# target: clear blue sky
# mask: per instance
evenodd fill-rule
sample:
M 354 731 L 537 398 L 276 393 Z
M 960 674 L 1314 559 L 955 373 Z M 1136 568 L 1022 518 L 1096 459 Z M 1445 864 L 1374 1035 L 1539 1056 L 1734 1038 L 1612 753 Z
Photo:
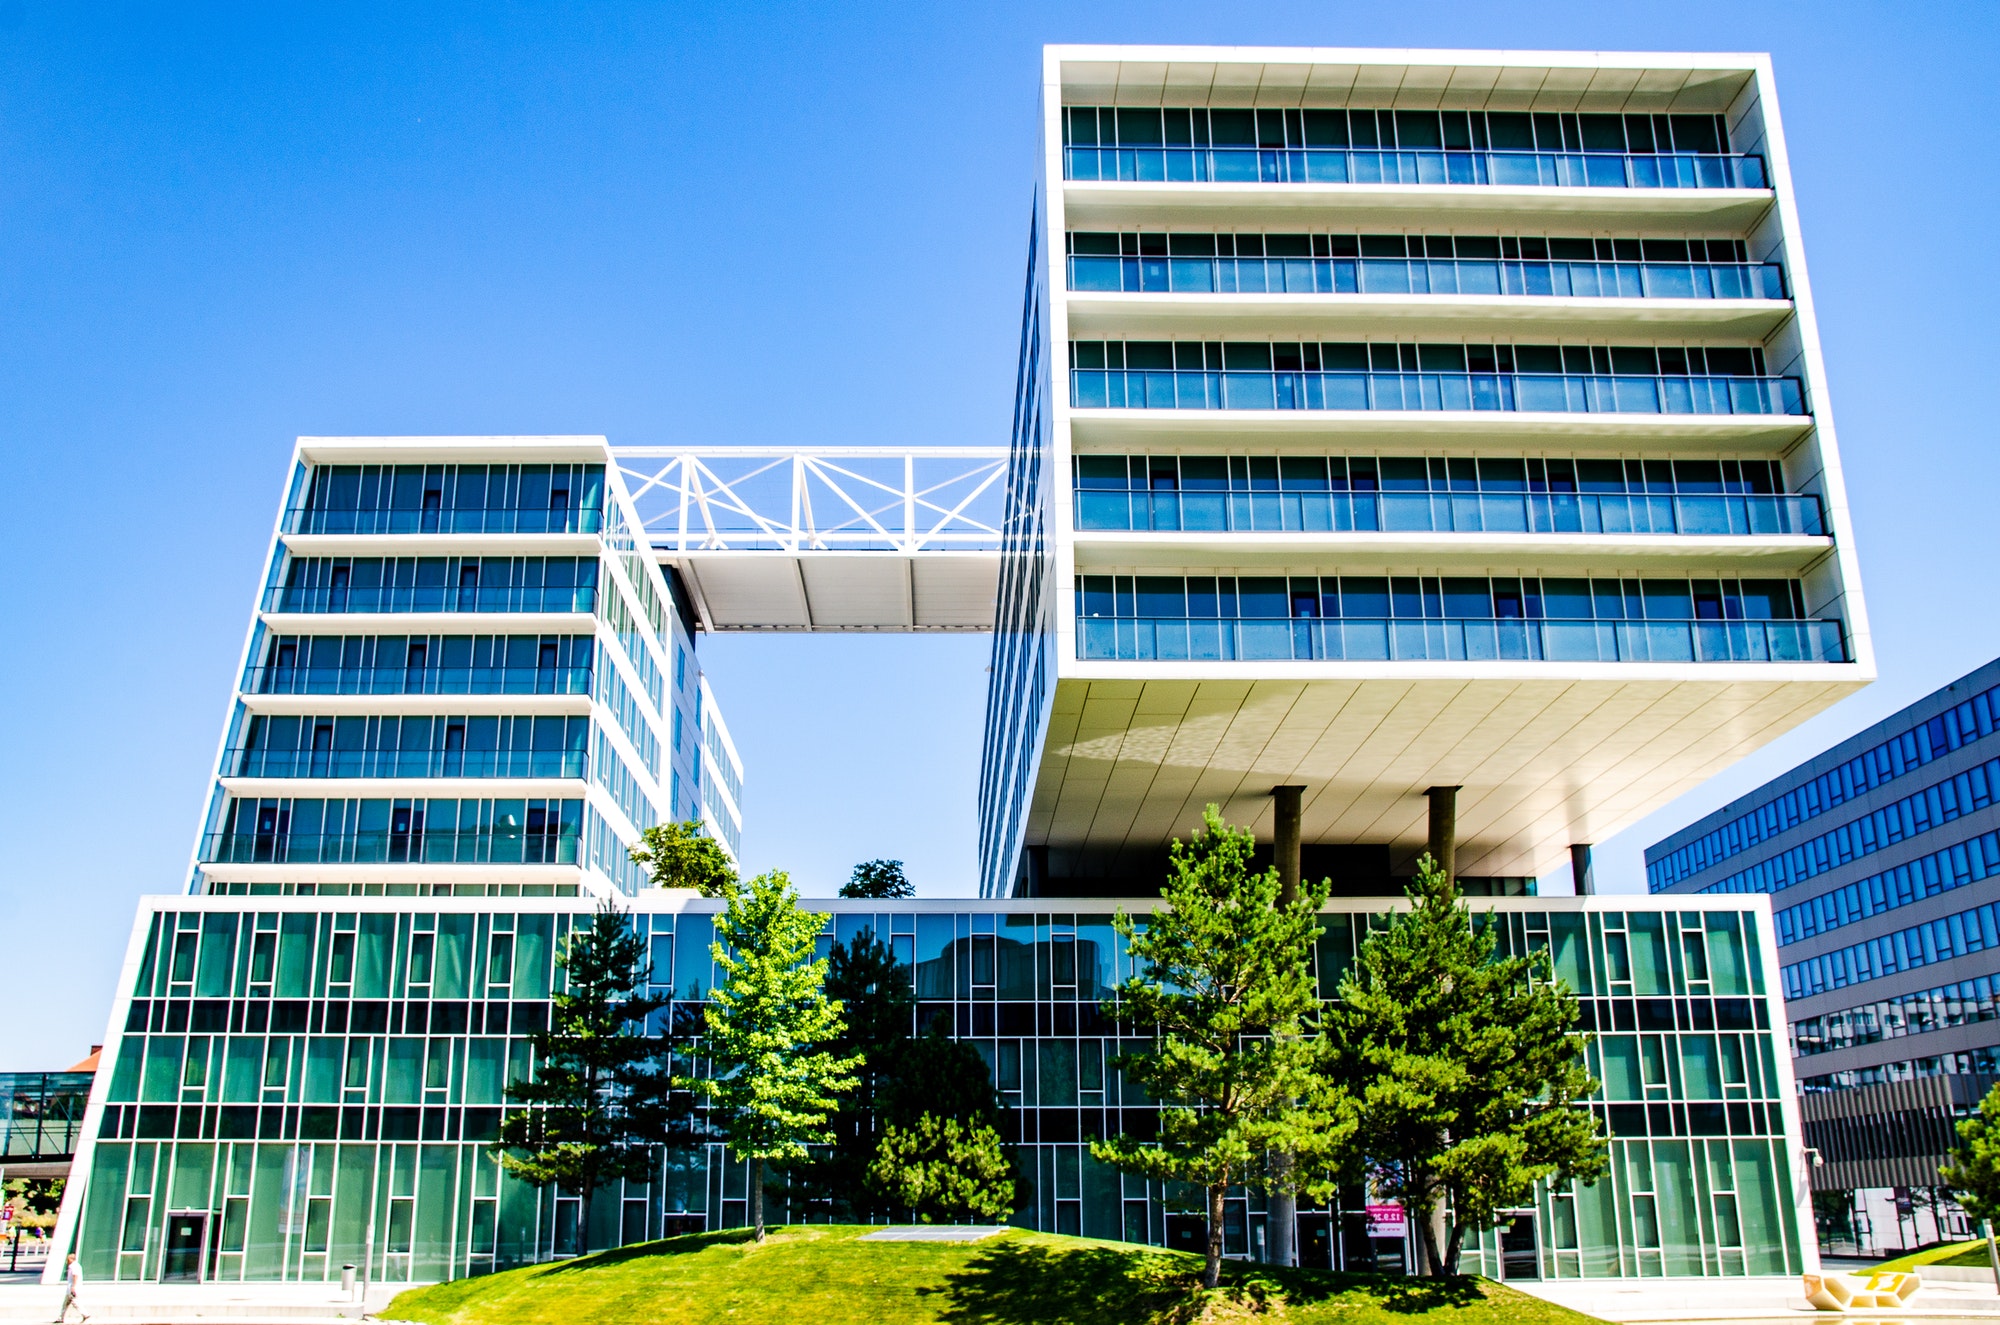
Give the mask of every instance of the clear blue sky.
M 1981 398 L 1993 380 L 1996 8 L 1984 5 L 1271 3 L 676 5 L 110 6 L 0 0 L 0 431 L 8 478 L 0 580 L 0 782 L 11 828 L 0 872 L 0 1070 L 63 1066 L 100 1038 L 137 895 L 180 888 L 292 438 L 297 434 L 598 432 L 624 443 L 1000 443 L 1009 419 L 1041 43 L 1075 41 L 1761 50 L 1774 53 L 1880 660 L 1879 684 L 1600 849 L 1608 886 L 1639 891 L 1642 845 L 2000 651 L 1992 585 L 1997 451 Z M 926 892 L 971 893 L 984 638 L 723 637 L 701 647 L 749 767 L 746 848 L 752 868 L 788 867 L 810 892 L 829 893 L 856 859 L 899 855 Z

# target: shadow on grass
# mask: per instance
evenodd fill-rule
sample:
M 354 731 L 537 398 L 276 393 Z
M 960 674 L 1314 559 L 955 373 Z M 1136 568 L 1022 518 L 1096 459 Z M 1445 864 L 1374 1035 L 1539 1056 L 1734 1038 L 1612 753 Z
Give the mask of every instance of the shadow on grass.
M 1200 1259 L 1180 1254 L 1099 1248 L 1062 1249 L 1011 1239 L 984 1250 L 939 1288 L 918 1290 L 945 1298 L 937 1319 L 950 1325 L 1038 1325 L 1058 1321 L 1079 1325 L 1191 1325 L 1206 1315 L 1259 1316 L 1281 1302 L 1299 1308 L 1346 1297 L 1362 1297 L 1384 1312 L 1413 1316 L 1475 1304 L 1484 1298 L 1475 1279 L 1432 1280 L 1373 1275 L 1291 1270 L 1234 1262 L 1225 1264 L 1220 1289 L 1212 1294 L 1200 1287 Z
M 608 1267 L 633 1260 L 698 1253 L 711 1247 L 750 1242 L 755 1235 L 748 1227 L 679 1236 L 650 1242 L 633 1244 L 564 1261 L 546 1267 L 542 1273 L 550 1276 L 577 1273 Z

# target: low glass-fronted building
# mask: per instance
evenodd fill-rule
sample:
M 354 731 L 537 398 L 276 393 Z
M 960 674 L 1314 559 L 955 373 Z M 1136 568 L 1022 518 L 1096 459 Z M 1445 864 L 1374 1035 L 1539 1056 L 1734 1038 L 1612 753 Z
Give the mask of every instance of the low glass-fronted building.
M 718 1144 L 662 1153 L 656 1180 L 600 1191 L 587 1213 L 572 1195 L 507 1177 L 486 1148 L 503 1114 L 505 1085 L 532 1070 L 530 1032 L 546 1025 L 565 935 L 588 919 L 589 899 L 297 896 L 151 898 L 139 916 L 85 1128 L 81 1187 L 63 1215 L 88 1275 L 102 1279 L 329 1280 L 355 1264 L 373 1281 L 430 1281 L 573 1253 L 585 1218 L 592 1248 L 746 1223 L 746 1168 Z M 1797 1274 L 1805 1264 L 1795 1096 L 1782 1045 L 1766 909 L 1761 902 L 1515 898 L 1489 904 L 1506 949 L 1549 949 L 1556 973 L 1580 994 L 1613 1162 L 1599 1183 L 1544 1191 L 1505 1230 L 1469 1248 L 1467 1269 L 1512 1277 Z M 1090 1138 L 1154 1128 L 1158 1109 L 1110 1064 L 1129 1041 L 1099 1006 L 1133 966 L 1111 923 L 1117 904 L 963 900 L 827 901 L 823 947 L 871 932 L 888 943 L 907 969 L 917 1001 L 911 1033 L 936 1029 L 974 1044 L 993 1072 L 1023 1186 L 1015 1223 L 1039 1229 L 1171 1246 L 1189 1241 L 1200 1219 L 1186 1195 L 1094 1162 Z M 686 1017 L 711 986 L 714 902 L 679 893 L 641 892 L 631 921 L 647 939 L 655 991 L 675 1000 L 658 1018 Z M 1359 1185 L 1330 1206 L 1299 1212 L 1302 1263 L 1396 1270 L 1406 1265 L 1406 1239 L 1370 1217 Z M 1331 903 L 1317 953 L 1318 978 L 1328 998 L 1384 899 Z M 1262 1256 L 1267 1242 L 1262 1199 L 1239 1193 L 1227 1203 L 1229 1254 Z

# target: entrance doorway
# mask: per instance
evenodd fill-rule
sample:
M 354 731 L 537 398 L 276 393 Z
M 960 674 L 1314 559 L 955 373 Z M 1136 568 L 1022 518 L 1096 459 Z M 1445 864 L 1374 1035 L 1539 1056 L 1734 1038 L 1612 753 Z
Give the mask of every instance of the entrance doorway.
M 1330 1216 L 1323 1214 L 1300 1214 L 1297 1218 L 1298 1233 L 1297 1248 L 1299 1265 L 1303 1268 L 1333 1269 L 1333 1235 Z
M 203 1253 L 205 1249 L 208 1217 L 205 1212 L 183 1212 L 169 1212 L 167 1223 L 167 1233 L 160 1274 L 160 1282 L 200 1282 L 202 1277 Z
M 1183 1251 L 1205 1257 L 1207 1252 L 1207 1229 L 1205 1219 L 1200 1216 L 1169 1213 L 1166 1217 L 1166 1244 L 1171 1250 Z
M 1541 1278 L 1535 1213 L 1525 1211 L 1516 1213 L 1500 1227 L 1501 1279 L 1506 1280 L 1529 1280 Z

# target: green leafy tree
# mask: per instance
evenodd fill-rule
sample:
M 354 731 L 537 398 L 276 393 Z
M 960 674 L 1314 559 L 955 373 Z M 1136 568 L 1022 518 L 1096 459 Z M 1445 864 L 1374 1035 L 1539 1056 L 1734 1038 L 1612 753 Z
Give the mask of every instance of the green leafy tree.
M 914 896 L 914 887 L 905 874 L 902 860 L 876 859 L 855 865 L 848 882 L 841 887 L 839 895 L 848 898 L 908 898 Z
M 758 1241 L 764 1240 L 764 1172 L 767 1162 L 797 1162 L 808 1157 L 810 1145 L 831 1143 L 827 1123 L 841 1096 L 854 1088 L 859 1055 L 839 1055 L 826 1048 L 843 1030 L 842 1008 L 824 989 L 828 961 L 813 956 L 822 919 L 803 910 L 787 874 L 777 871 L 758 876 L 730 896 L 711 954 L 723 972 L 705 1009 L 705 1049 L 712 1071 L 692 1086 L 717 1106 L 720 1132 L 737 1155 L 750 1161 L 752 1218 Z
M 707 835 L 698 821 L 663 823 L 643 831 L 640 842 L 629 850 L 630 859 L 648 870 L 652 884 L 658 888 L 693 889 L 705 897 L 719 898 L 728 896 L 738 887 L 739 877 L 726 852 L 716 840 Z
M 1571 991 L 1554 977 L 1546 951 L 1524 958 L 1499 956 L 1492 925 L 1476 925 L 1454 882 L 1426 856 L 1407 892 L 1413 905 L 1365 941 L 1326 1017 L 1336 1076 L 1361 1084 L 1359 1145 L 1377 1190 L 1401 1204 L 1417 1224 L 1432 1275 L 1454 1276 L 1466 1234 L 1497 1226 L 1502 1212 L 1526 1203 L 1541 1180 L 1594 1182 L 1606 1169 L 1606 1144 L 1583 1100 L 1598 1088 L 1585 1067 L 1587 1037 L 1572 1031 L 1579 1012 Z M 1444 1247 L 1432 1221 L 1451 1210 Z
M 891 1205 L 908 1208 L 921 1224 L 1001 1219 L 1015 1207 L 1016 1181 L 1012 1165 L 1003 1152 L 998 1132 L 987 1124 L 925 1113 L 909 1126 L 891 1124 L 883 1132 L 876 1155 L 866 1171 L 869 1184 Z
M 1173 842 L 1163 907 L 1141 929 L 1123 912 L 1114 921 L 1144 973 L 1127 981 L 1104 1006 L 1106 1014 L 1137 1027 L 1156 1027 L 1153 1047 L 1115 1060 L 1126 1076 L 1144 1086 L 1163 1106 L 1156 1140 L 1123 1135 L 1092 1143 L 1093 1156 L 1126 1170 L 1205 1188 L 1207 1229 L 1206 1288 L 1217 1286 L 1222 1254 L 1224 1196 L 1232 1184 L 1303 1191 L 1322 1199 L 1330 1192 L 1354 1124 L 1348 1095 L 1321 1069 L 1325 1045 L 1316 1033 L 1319 1005 L 1309 960 L 1328 886 L 1323 883 L 1282 904 L 1277 871 L 1252 872 L 1253 836 L 1228 826 L 1212 804 L 1192 845 Z M 1291 1158 L 1280 1172 L 1267 1161 L 1276 1152 Z
M 639 992 L 649 979 L 643 943 L 612 901 L 601 903 L 588 927 L 571 932 L 558 959 L 566 975 L 565 990 L 554 995 L 549 1029 L 530 1034 L 536 1065 L 531 1079 L 508 1086 L 509 1102 L 529 1106 L 505 1116 L 491 1151 L 508 1171 L 539 1187 L 557 1183 L 581 1197 L 580 1251 L 588 1251 L 589 1206 L 596 1189 L 616 1179 L 647 1180 L 652 1174 L 655 1146 L 667 1140 L 671 1076 L 662 1067 L 668 1041 L 643 1035 L 643 1022 L 666 1002 Z
M 1940 1176 L 1951 1189 L 1968 1215 L 1979 1221 L 2000 1219 L 2000 1085 L 1996 1085 L 1984 1098 L 1977 1112 L 1957 1124 L 1959 1143 L 1949 1163 L 1940 1170 Z

